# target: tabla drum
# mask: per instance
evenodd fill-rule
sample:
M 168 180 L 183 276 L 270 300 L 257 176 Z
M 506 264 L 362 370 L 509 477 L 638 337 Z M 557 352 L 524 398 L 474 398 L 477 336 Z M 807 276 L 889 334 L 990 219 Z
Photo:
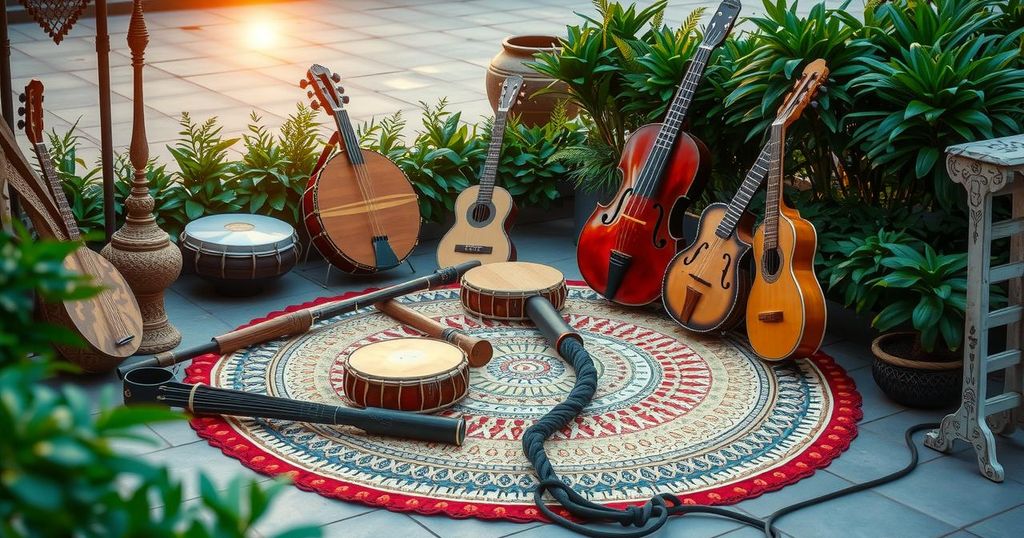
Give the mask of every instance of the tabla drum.
M 296 264 L 299 256 L 298 237 L 293 227 L 278 219 L 261 215 L 243 214 L 223 214 L 204 217 L 188 223 L 180 237 L 184 266 L 194 271 L 199 276 L 217 284 L 218 290 L 230 294 L 245 294 L 258 292 L 266 284 L 290 271 Z
M 464 274 L 461 281 L 460 299 L 465 309 L 472 314 L 485 318 L 507 320 L 529 320 L 526 310 L 526 300 L 535 295 L 541 295 L 547 298 L 557 310 L 561 310 L 564 305 L 567 293 L 567 288 L 562 273 L 556 269 L 542 264 L 515 261 L 487 264 L 473 268 Z
M 433 412 L 450 406 L 462 399 L 467 393 L 469 385 L 469 364 L 465 353 L 458 347 L 440 339 L 416 337 L 407 337 L 371 343 L 352 352 L 345 361 L 343 384 L 346 397 L 355 405 L 361 407 L 376 407 L 411 412 Z

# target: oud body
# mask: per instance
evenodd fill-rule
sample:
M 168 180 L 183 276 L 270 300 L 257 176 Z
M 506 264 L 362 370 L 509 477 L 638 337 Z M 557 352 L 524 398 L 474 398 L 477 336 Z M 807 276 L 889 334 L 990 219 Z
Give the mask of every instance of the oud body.
M 314 245 L 329 263 L 346 272 L 353 274 L 370 274 L 399 264 L 411 254 L 417 244 L 420 226 L 420 217 L 417 194 L 403 172 L 385 156 L 369 150 L 361 150 L 367 173 L 372 177 L 373 195 L 366 198 L 360 188 L 359 171 L 350 162 L 347 150 L 341 149 L 309 181 L 302 203 L 305 224 Z M 378 265 L 377 252 L 374 242 L 379 240 L 381 229 L 397 259 L 385 266 Z
M 812 223 L 800 217 L 798 211 L 783 204 L 779 215 L 778 238 L 779 269 L 773 273 L 766 271 L 766 259 L 773 256 L 765 251 L 763 226 L 759 227 L 753 238 L 753 253 L 756 275 L 749 293 L 746 310 L 746 328 L 751 345 L 761 357 L 770 360 L 807 357 L 817 351 L 823 339 L 827 323 L 827 311 L 824 294 L 816 276 L 813 265 L 816 249 L 816 230 Z
M 137 351 L 142 342 L 143 322 L 137 301 L 123 277 L 106 259 L 83 245 L 64 260 L 64 268 L 73 274 L 87 274 L 92 277 L 92 285 L 104 288 L 98 295 L 84 300 L 65 301 L 58 303 L 37 302 L 39 315 L 45 322 L 73 329 L 85 343 L 85 347 L 54 344 L 61 356 L 88 372 L 100 372 L 110 370 Z M 112 320 L 109 310 L 115 308 L 119 321 Z M 123 340 L 130 336 L 129 342 Z
M 618 167 L 622 175 L 622 185 L 610 204 L 597 207 L 582 229 L 577 245 L 577 260 L 582 276 L 591 287 L 609 299 L 621 304 L 638 306 L 647 304 L 659 298 L 665 269 L 677 251 L 680 238 L 673 234 L 673 229 L 680 230 L 682 216 L 692 197 L 699 193 L 706 182 L 709 170 L 710 155 L 703 143 L 683 131 L 679 133 L 664 165 L 664 171 L 654 192 L 645 195 L 638 192 L 638 180 L 663 127 L 660 123 L 644 125 L 632 134 L 626 142 Z
M 456 218 L 453 228 L 447 232 L 438 245 L 437 257 L 440 268 L 472 260 L 477 260 L 484 264 L 511 261 L 516 260 L 516 250 L 509 234 L 513 225 L 517 209 L 511 194 L 503 188 L 495 186 L 488 202 L 482 210 L 479 206 L 480 186 L 474 185 L 463 191 L 457 198 L 454 210 Z
M 672 260 L 665 273 L 663 285 L 663 303 L 670 316 L 684 327 L 695 332 L 725 331 L 734 327 L 743 319 L 750 283 L 750 276 L 742 267 L 751 249 L 751 218 L 746 214 L 737 227 L 735 233 L 722 237 L 718 232 L 728 212 L 728 206 L 722 202 L 708 205 L 701 215 L 695 240 Z

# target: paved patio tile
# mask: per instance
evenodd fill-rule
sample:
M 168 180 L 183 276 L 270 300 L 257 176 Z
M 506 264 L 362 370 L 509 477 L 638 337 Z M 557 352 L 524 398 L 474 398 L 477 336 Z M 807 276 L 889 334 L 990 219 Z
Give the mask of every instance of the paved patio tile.
M 835 491 L 851 485 L 849 481 L 843 479 L 826 471 L 818 470 L 811 476 L 777 491 L 767 493 L 755 498 L 742 501 L 734 506 L 758 517 L 764 517 L 783 507 L 814 497 Z
M 914 472 L 901 480 L 878 487 L 874 491 L 958 528 L 982 519 L 993 513 L 1011 508 L 1024 502 L 1024 485 L 1010 480 L 998 485 L 979 474 L 973 454 L 964 454 L 970 458 L 950 457 L 940 458 L 920 465 Z
M 1024 530 L 1024 503 L 1022 505 L 996 515 L 979 523 L 972 525 L 966 529 L 975 535 L 985 538 L 1018 538 Z
M 836 343 L 828 344 L 823 345 L 822 350 L 831 357 L 848 372 L 850 372 L 864 368 L 870 369 L 873 359 L 870 352 L 869 344 L 861 340 L 848 340 L 844 339 Z
M 358 503 L 348 503 L 325 497 L 313 492 L 307 492 L 294 487 L 287 487 L 276 496 L 267 515 L 257 524 L 256 529 L 260 532 L 268 535 L 278 533 L 297 526 L 316 525 L 327 525 L 370 512 L 378 509 Z
M 168 467 L 172 476 L 182 481 L 183 487 L 183 498 L 188 500 L 199 496 L 199 473 L 203 473 L 213 482 L 214 486 L 220 489 L 224 488 L 232 478 L 243 475 L 262 483 L 270 479 L 246 468 L 236 461 L 227 461 L 219 449 L 213 448 L 204 441 L 191 443 L 145 454 L 142 458 L 154 464 Z
M 783 532 L 798 537 L 841 536 L 845 538 L 877 538 L 882 536 L 908 538 L 936 538 L 952 532 L 957 528 L 870 491 L 853 494 L 795 512 L 780 519 L 776 525 Z
M 323 527 L 323 538 L 334 538 L 377 537 L 388 536 L 407 538 L 432 538 L 436 536 L 405 514 L 390 512 L 381 508 L 367 513 L 346 519 Z
M 517 523 L 505 521 L 493 521 L 474 518 L 460 519 L 454 519 L 446 516 L 436 515 L 430 516 L 410 513 L 410 517 L 435 534 L 449 538 L 498 538 L 539 527 L 547 528 L 551 526 L 538 523 Z
M 864 422 L 868 422 L 897 413 L 906 409 L 906 408 L 888 399 L 874 381 L 871 372 L 871 368 L 862 368 L 848 372 L 855 382 L 858 390 L 863 398 L 862 409 Z

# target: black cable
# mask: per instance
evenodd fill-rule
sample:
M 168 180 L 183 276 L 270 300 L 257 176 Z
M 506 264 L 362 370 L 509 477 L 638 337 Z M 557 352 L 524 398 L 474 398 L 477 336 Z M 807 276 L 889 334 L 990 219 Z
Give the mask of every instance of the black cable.
M 917 466 L 919 457 L 912 435 L 921 430 L 939 427 L 933 423 L 914 425 L 905 432 L 905 440 L 911 454 L 910 463 L 898 471 L 871 481 L 849 487 L 782 508 L 765 518 L 757 518 L 735 509 L 703 505 L 685 505 L 674 495 L 666 493 L 657 495 L 641 506 L 616 509 L 591 502 L 578 493 L 560 479 L 551 464 L 544 449 L 544 442 L 578 416 L 591 401 L 597 388 L 597 371 L 589 354 L 576 338 L 562 338 L 558 351 L 563 358 L 571 364 L 576 374 L 576 382 L 566 399 L 527 429 L 523 436 L 524 451 L 537 473 L 540 483 L 534 494 L 534 500 L 539 510 L 554 523 L 577 533 L 597 538 L 637 538 L 655 532 L 667 522 L 668 517 L 696 513 L 711 514 L 734 520 L 763 531 L 767 538 L 775 538 L 775 520 L 802 508 L 868 489 L 906 476 Z M 594 523 L 616 523 L 633 529 L 608 529 L 580 523 L 557 514 L 545 503 L 543 497 L 548 492 L 562 507 L 577 519 Z

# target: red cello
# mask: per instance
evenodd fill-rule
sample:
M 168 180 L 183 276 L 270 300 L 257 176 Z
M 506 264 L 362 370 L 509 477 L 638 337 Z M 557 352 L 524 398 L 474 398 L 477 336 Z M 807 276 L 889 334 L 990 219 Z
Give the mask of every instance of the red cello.
M 679 216 L 704 187 L 710 168 L 710 156 L 703 143 L 681 130 L 690 102 L 712 51 L 722 42 L 733 26 L 741 7 L 738 0 L 724 0 L 706 29 L 704 37 L 668 110 L 663 123 L 648 124 L 635 131 L 626 142 L 619 164 L 623 179 L 620 189 L 610 204 L 598 206 L 582 229 L 577 245 L 577 260 L 582 275 L 589 286 L 614 302 L 626 305 L 646 305 L 661 295 L 661 282 L 666 268 L 680 246 L 681 237 L 674 236 L 668 226 L 674 215 Z

